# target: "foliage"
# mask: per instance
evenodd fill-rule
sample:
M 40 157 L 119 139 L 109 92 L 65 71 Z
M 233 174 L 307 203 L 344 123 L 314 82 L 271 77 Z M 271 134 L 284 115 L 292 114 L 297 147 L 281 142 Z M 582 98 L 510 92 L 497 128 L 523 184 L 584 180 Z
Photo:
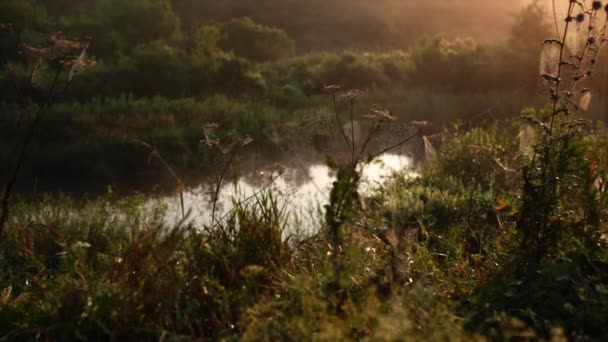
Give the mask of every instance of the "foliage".
M 320 227 L 309 235 L 290 235 L 286 228 L 290 214 L 278 191 L 264 190 L 243 202 L 236 201 L 226 217 L 216 219 L 214 202 L 211 226 L 188 221 L 170 222 L 169 205 L 139 194 L 125 199 L 108 190 L 105 196 L 91 198 L 33 194 L 13 201 L 0 247 L 0 336 L 5 339 L 53 339 L 374 340 L 561 340 L 566 339 L 599 340 L 605 337 L 608 308 L 608 186 L 608 134 L 580 118 L 587 109 L 589 88 L 606 32 L 602 3 L 569 1 L 563 36 L 544 42 L 541 70 L 551 103 L 543 110 L 526 109 L 520 120 L 495 120 L 489 113 L 515 114 L 527 101 L 520 94 L 534 88 L 524 75 L 539 66 L 531 57 L 535 49 L 521 27 L 535 27 L 547 33 L 540 8 L 533 4 L 518 15 L 509 46 L 491 46 L 468 40 L 434 36 L 424 38 L 407 51 L 372 53 L 358 51 L 313 53 L 294 57 L 293 39 L 299 43 L 308 40 L 291 17 L 276 15 L 287 8 L 312 23 L 329 22 L 348 30 L 323 39 L 357 37 L 362 46 L 390 45 L 400 28 L 377 11 L 378 4 L 349 3 L 356 15 L 339 19 L 335 11 L 322 12 L 321 18 L 304 15 L 307 8 L 343 9 L 346 2 L 276 2 L 276 12 L 269 11 L 269 2 L 199 2 L 218 23 L 186 15 L 195 2 L 155 0 L 103 1 L 85 3 L 82 12 L 54 23 L 44 15 L 32 34 L 15 29 L 14 41 L 65 26 L 80 35 L 95 34 L 90 51 L 101 59 L 96 68 L 82 75 L 81 83 L 51 108 L 47 99 L 57 94 L 35 92 L 55 82 L 42 74 L 19 102 L 14 91 L 3 91 L 0 122 L 0 156 L 12 156 L 15 137 L 26 135 L 33 122 L 41 128 L 32 138 L 26 177 L 54 185 L 60 176 L 73 183 L 95 179 L 101 184 L 147 182 L 147 175 L 166 171 L 158 164 L 149 164 L 150 150 L 180 173 L 218 168 L 206 145 L 247 134 L 273 154 L 271 136 L 302 116 L 334 111 L 324 129 L 336 131 L 347 152 L 327 156 L 328 164 L 337 172 Z M 460 116 L 469 120 L 443 129 L 443 146 L 413 177 L 409 169 L 397 174 L 369 193 L 360 192 L 361 166 L 375 157 L 367 148 L 388 121 L 396 120 L 392 113 L 442 123 Z M 13 57 L 0 75 L 2 89 L 34 80 L 26 58 L 19 57 L 14 43 Z M 228 145 L 229 159 L 221 169 L 217 190 L 238 149 L 252 139 L 236 139 Z M 355 137 L 355 120 L 368 119 L 369 135 L 362 145 Z M 39 10 L 33 2 L 8 2 L 4 8 L 20 8 L 26 17 Z M 588 32 L 579 51 L 568 35 L 572 27 Z M 255 18 L 227 22 L 222 13 L 237 9 Z M 140 37 L 134 30 L 139 22 L 153 27 Z M 339 93 L 337 83 L 364 89 Z M 49 41 L 65 45 L 70 41 L 55 33 Z M 391 111 L 377 109 L 376 101 L 391 105 Z M 318 97 L 321 92 L 331 92 L 331 103 Z M 53 58 L 50 71 L 64 64 Z M 361 115 L 354 103 L 372 111 Z M 206 128 L 219 126 L 210 139 Z M 437 4 L 424 4 L 432 15 Z M 184 35 L 179 20 L 188 21 Z M 422 128 L 413 135 L 424 139 Z M 531 49 L 529 56 L 517 49 Z M 524 136 L 533 131 L 536 139 Z M 41 108 L 47 115 L 40 121 Z
M 199 27 L 215 21 L 225 21 L 237 17 L 248 17 L 266 26 L 277 27 L 285 31 L 296 41 L 299 52 L 340 51 L 347 49 L 368 50 L 374 51 L 405 48 L 416 42 L 419 36 L 428 33 L 454 32 L 454 36 L 480 36 L 487 42 L 499 40 L 507 34 L 512 18 L 514 4 L 510 2 L 490 2 L 479 0 L 446 4 L 442 1 L 433 0 L 424 2 L 384 0 L 370 2 L 343 0 L 297 0 L 287 1 L 259 0 L 255 4 L 236 0 L 172 0 L 174 8 L 183 21 L 186 31 L 193 32 Z M 431 16 L 442 20 L 428 20 Z
M 226 23 L 222 24 L 220 28 L 222 35 L 219 41 L 219 46 L 225 51 L 231 52 L 238 56 L 252 61 L 261 62 L 270 61 L 288 57 L 294 54 L 295 48 L 295 44 L 284 31 L 276 28 L 264 26 L 256 23 L 248 17 L 243 19 L 234 19 Z
M 518 50 L 527 52 L 536 59 L 540 50 L 539 43 L 553 35 L 553 29 L 547 18 L 547 13 L 546 9 L 540 1 L 535 0 L 522 9 L 516 18 L 516 22 L 512 26 L 510 38 L 510 44 L 514 45 Z
M 99 46 L 93 45 L 93 52 L 102 56 L 111 52 L 116 57 L 120 52 L 125 53 L 130 51 L 139 44 L 148 44 L 158 40 L 179 38 L 180 30 L 180 24 L 179 19 L 172 10 L 168 0 L 131 0 L 127 1 L 103 0 L 97 2 L 95 10 L 91 19 L 97 28 L 95 32 L 87 33 L 102 41 Z M 145 26 L 145 30 L 140 29 Z
M 218 44 L 221 38 L 221 30 L 216 26 L 205 26 L 198 29 L 194 34 L 192 40 L 192 54 L 198 63 L 202 64 L 211 69 L 215 69 L 223 53 Z
M 42 202 L 17 201 L 0 259 L 5 284 L 0 311 L 1 332 L 13 338 L 26 338 L 38 334 L 52 338 L 158 338 L 162 336 L 221 338 L 240 337 L 247 340 L 294 338 L 392 339 L 406 333 L 418 338 L 457 339 L 495 338 L 564 336 L 590 338 L 603 336 L 606 301 L 605 247 L 586 245 L 585 239 L 573 230 L 561 237 L 568 243 L 557 257 L 544 260 L 536 277 L 521 279 L 512 273 L 512 258 L 527 254 L 520 250 L 516 224 L 520 207 L 518 187 L 494 174 L 487 162 L 499 157 L 506 165 L 516 161 L 519 147 L 508 139 L 509 131 L 475 129 L 469 132 L 456 128 L 448 132 L 444 148 L 416 179 L 401 174 L 371 195 L 343 200 L 342 190 L 354 195 L 346 173 L 333 191 L 331 203 L 345 205 L 335 216 L 328 216 L 329 223 L 339 220 L 334 236 L 324 229 L 311 236 L 292 236 L 285 241 L 286 210 L 278 206 L 275 192 L 261 194 L 248 204 L 239 202 L 229 218 L 213 229 L 191 226 L 167 226 L 164 206 L 151 208 L 142 196 L 119 201 L 111 195 L 84 204 L 65 196 L 43 198 Z M 469 158 L 479 158 L 481 185 L 459 177 L 458 168 L 466 169 Z M 471 151 L 468 147 L 485 143 L 499 147 L 485 151 Z M 599 144 L 607 139 L 600 135 L 585 140 L 585 144 Z M 339 272 L 339 292 L 335 292 L 337 268 Z
M 145 141 L 158 149 L 180 173 L 193 174 L 210 171 L 212 167 L 205 167 L 212 155 L 201 144 L 202 131 L 199 123 L 216 122 L 222 126 L 220 134 L 225 135 L 231 131 L 235 131 L 252 136 L 263 149 L 269 137 L 265 134 L 265 127 L 282 122 L 287 119 L 287 110 L 260 102 L 244 101 L 235 102 L 225 96 L 217 95 L 200 102 L 192 98 L 169 100 L 161 97 L 137 99 L 127 96 L 116 98 L 97 98 L 83 104 L 77 102 L 57 104 L 49 109 L 47 119 L 42 121 L 39 133 L 34 137 L 33 148 L 24 168 L 24 178 L 37 177 L 41 184 L 53 184 L 59 181 L 97 179 L 99 185 L 125 181 L 125 175 L 137 174 L 143 185 L 154 179 L 162 181 L 165 171 L 148 162 L 148 153 L 132 143 L 136 140 Z M 5 115 L 0 121 L 0 129 L 4 137 L 16 137 L 26 133 L 27 125 L 33 121 L 38 106 L 30 106 L 19 115 Z M 8 161 L 15 141 L 6 139 L 0 147 L 3 163 Z M 18 113 L 18 109 L 12 106 L 2 106 L 5 113 Z

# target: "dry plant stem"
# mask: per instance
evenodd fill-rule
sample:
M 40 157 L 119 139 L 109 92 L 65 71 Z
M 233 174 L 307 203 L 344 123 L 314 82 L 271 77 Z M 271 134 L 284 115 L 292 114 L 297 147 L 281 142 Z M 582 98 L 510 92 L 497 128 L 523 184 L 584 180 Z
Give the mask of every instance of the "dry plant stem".
M 422 133 L 422 129 L 419 128 L 417 132 L 405 139 L 379 152 L 369 158 L 370 161 L 392 150 L 401 146 Z
M 334 112 L 335 119 L 339 130 L 347 146 L 350 148 L 349 138 L 347 136 L 341 121 L 339 117 L 339 113 L 337 103 L 337 99 L 335 94 L 333 94 L 332 97 Z
M 560 45 L 560 50 L 558 62 L 558 71 L 556 77 L 556 83 L 554 91 L 551 95 L 553 99 L 553 107 L 551 113 L 548 141 L 549 149 L 553 149 L 554 137 L 554 130 L 555 118 L 558 113 L 558 108 L 561 98 L 559 93 L 562 80 L 561 79 L 564 63 L 564 54 L 566 46 L 566 41 L 572 19 L 572 13 L 576 2 L 570 1 L 567 13 L 566 25 L 565 25 L 562 37 L 559 43 Z M 548 153 L 544 153 L 542 160 L 542 167 L 543 179 L 547 180 L 550 166 L 549 155 Z M 548 205 L 543 211 L 545 212 L 545 216 L 548 216 L 549 212 L 551 209 Z M 546 186 L 542 189 L 546 196 L 547 187 Z M 542 224 L 545 225 L 546 221 Z
M 589 50 L 591 44 L 589 40 L 592 36 L 592 32 L 594 29 L 594 22 L 597 18 L 597 12 L 599 11 L 594 10 L 590 16 L 587 31 L 587 39 L 580 56 L 577 57 L 578 61 L 574 71 L 574 77 L 568 94 L 569 102 L 575 89 L 581 75 L 579 74 L 583 67 L 586 55 Z M 561 119 L 560 130 L 560 136 L 561 134 L 561 129 L 565 122 L 565 115 L 563 115 Z
M 368 135 L 362 145 L 359 153 L 360 157 L 365 151 L 365 150 L 373 138 L 380 127 L 381 126 L 381 122 L 377 123 L 375 123 L 374 127 L 370 130 Z
M 175 180 L 178 186 L 180 198 L 180 203 L 182 215 L 182 219 L 185 219 L 186 215 L 185 212 L 184 197 L 183 195 L 185 190 L 185 186 L 181 179 L 173 169 L 160 154 L 157 149 L 145 141 L 136 139 L 137 140 L 133 140 L 133 143 L 140 145 L 144 147 L 150 151 L 163 165 L 169 172 Z
M 578 81 L 579 74 L 584 64 L 586 54 L 589 49 L 590 45 L 589 38 L 592 37 L 592 32 L 594 29 L 593 21 L 597 18 L 597 11 L 593 11 L 589 19 L 589 22 L 587 30 L 587 40 L 580 55 L 578 57 L 579 61 L 576 66 L 574 73 L 575 78 L 573 80 L 570 90 L 571 95 L 575 89 L 576 85 Z
M 22 141 L 20 150 L 17 159 L 16 164 L 12 171 L 9 179 L 5 186 L 2 201 L 2 212 L 0 218 L 0 240 L 2 239 L 4 229 L 10 213 L 10 202 L 13 190 L 26 157 L 28 148 L 31 143 L 37 128 L 48 109 L 51 105 L 54 99 L 56 87 L 61 73 L 61 69 L 58 69 L 55 74 L 53 82 L 49 88 L 47 101 L 44 104 L 39 110 Z M 71 79 L 64 87 L 60 92 L 65 92 L 71 84 Z
M 216 223 L 215 217 L 216 213 L 217 203 L 219 199 L 219 194 L 223 181 L 228 170 L 238 151 L 242 145 L 241 143 L 237 143 L 230 152 L 229 158 L 222 170 L 218 176 L 215 189 L 214 194 L 212 209 L 212 217 L 211 224 L 213 227 Z
M 557 8 L 555 0 L 552 0 L 552 4 L 554 23 L 556 32 L 556 36 L 559 36 L 559 28 L 557 16 Z
M 594 21 L 597 20 L 597 13 L 600 11 L 593 11 L 590 17 L 588 28 L 587 37 L 587 41 L 584 47 L 583 51 L 579 57 L 579 62 L 576 67 L 574 75 L 576 77 L 572 80 L 572 84 L 568 96 L 572 96 L 574 92 L 579 81 L 580 74 L 579 74 L 581 70 L 584 70 L 583 67 L 586 54 L 589 52 L 591 45 L 589 41 L 589 38 L 593 37 L 592 32 L 594 29 Z M 599 39 L 595 39 L 598 43 L 597 47 L 592 55 L 591 60 L 596 59 L 604 43 L 605 36 L 608 23 L 608 17 L 598 35 Z M 566 117 L 562 115 L 559 131 L 559 136 L 561 136 L 562 129 L 565 124 Z M 571 131 L 572 127 L 568 127 L 568 135 Z M 576 109 L 579 105 L 574 104 Z M 589 70 L 593 69 L 592 65 Z
M 354 123 L 354 101 L 352 98 L 350 101 L 350 111 L 351 131 L 351 141 L 352 145 L 351 149 L 352 153 L 352 157 L 351 162 L 354 163 L 355 161 L 355 142 Z
M 550 132 L 553 133 L 555 118 L 560 100 L 559 92 L 560 90 L 562 70 L 563 70 L 563 63 L 564 53 L 566 45 L 566 40 L 570 25 L 572 12 L 574 8 L 574 2 L 571 1 L 569 4 L 566 23 L 561 41 L 560 42 L 560 52 L 558 62 L 558 72 L 555 79 L 557 79 L 555 89 L 553 102 L 553 107 L 551 115 L 550 126 Z
M 6 68 L 8 77 L 11 83 L 11 85 L 14 89 L 18 98 L 16 100 L 21 102 L 20 105 L 24 107 L 27 105 L 25 101 L 25 97 L 22 92 L 22 90 L 18 85 L 14 72 L 15 71 L 10 69 L 7 64 Z M 8 59 L 5 55 L 4 58 L 5 60 L 9 60 Z M 33 70 L 32 68 L 32 74 L 33 72 L 34 68 Z

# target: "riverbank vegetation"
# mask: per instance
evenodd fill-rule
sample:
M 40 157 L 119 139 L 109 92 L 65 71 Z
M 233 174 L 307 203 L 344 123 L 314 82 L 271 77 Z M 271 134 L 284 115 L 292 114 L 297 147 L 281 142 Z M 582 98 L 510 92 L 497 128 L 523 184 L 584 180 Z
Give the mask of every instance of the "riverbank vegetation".
M 29 0 L 3 2 L 1 22 L 6 23 L 1 31 L 3 56 L 8 67 L 0 71 L 0 106 L 4 114 L 1 118 L 0 163 L 12 163 L 11 151 L 47 99 L 47 90 L 53 74 L 31 71 L 40 59 L 49 59 L 48 51 L 55 43 L 47 37 L 61 31 L 65 37 L 86 46 L 87 57 L 96 65 L 79 74 L 73 85 L 60 94 L 55 94 L 52 105 L 34 137 L 34 155 L 26 160 L 26 170 L 45 170 L 44 174 L 34 173 L 22 178 L 21 187 L 25 192 L 35 183 L 49 190 L 73 176 L 75 184 L 95 178 L 100 184 L 128 182 L 131 173 L 143 175 L 147 184 L 163 183 L 163 170 L 144 162 L 148 156 L 147 150 L 132 146 L 132 140 L 143 140 L 155 147 L 182 174 L 204 169 L 209 159 L 208 150 L 200 148 L 201 123 L 219 122 L 224 132 L 236 131 L 253 136 L 263 149 L 267 149 L 266 128 L 330 113 L 323 87 L 333 84 L 367 91 L 359 108 L 365 110 L 375 104 L 388 108 L 406 122 L 410 120 L 426 120 L 441 125 L 457 119 L 476 123 L 480 118 L 505 119 L 525 106 L 538 105 L 536 79 L 532 76 L 538 68 L 539 42 L 551 32 L 540 7 L 531 6 L 522 12 L 510 33 L 508 27 L 503 29 L 505 39 L 481 43 L 472 39 L 429 34 L 410 40 L 387 40 L 381 49 L 371 47 L 367 36 L 349 30 L 351 48 L 326 49 L 327 41 L 301 49 L 309 40 L 284 22 L 262 19 L 254 9 L 234 3 L 222 10 L 238 9 L 251 18 L 201 17 L 195 22 L 184 9 L 196 5 L 178 1 L 88 1 L 78 6 L 60 1 L 51 1 L 44 5 Z M 393 19 L 373 17 L 372 13 L 360 12 L 371 29 L 380 30 Z M 145 34 L 134 30 L 138 23 L 145 23 Z M 209 4 L 207 15 L 214 13 L 217 5 Z M 336 30 L 348 23 L 333 23 Z M 338 2 L 322 6 L 341 6 Z M 91 155 L 101 157 L 90 162 Z M 359 13 L 358 5 L 350 11 Z
M 111 194 L 82 204 L 64 196 L 48 196 L 36 201 L 16 201 L 3 239 L 1 257 L 3 288 L 0 310 L 1 332 L 10 339 L 40 338 L 67 339 L 168 339 L 194 337 L 260 339 L 352 339 L 371 338 L 381 340 L 420 339 L 547 339 L 551 338 L 600 339 L 606 334 L 605 318 L 608 311 L 605 190 L 603 184 L 608 167 L 601 152 L 608 142 L 606 134 L 581 136 L 576 142 L 577 171 L 587 172 L 591 179 L 570 179 L 584 189 L 562 196 L 551 221 L 563 229 L 558 238 L 546 241 L 547 252 L 533 256 L 524 247 L 527 227 L 517 222 L 528 217 L 525 211 L 528 193 L 521 172 L 508 169 L 526 162 L 510 132 L 492 128 L 452 132 L 435 161 L 427 165 L 419 178 L 411 179 L 398 175 L 379 190 L 361 199 L 340 227 L 339 245 L 332 238 L 330 221 L 315 235 L 284 238 L 287 215 L 277 204 L 277 194 L 265 193 L 237 207 L 227 219 L 209 230 L 191 225 L 166 226 L 164 206 L 148 209 L 142 196 L 118 200 Z M 598 209 L 591 220 L 590 204 Z
M 533 4 L 517 16 L 509 41 L 498 45 L 433 35 L 399 47 L 387 30 L 384 37 L 350 34 L 352 51 L 329 51 L 326 41 L 316 45 L 298 29 L 300 22 L 271 21 L 269 8 L 261 12 L 228 0 L 222 8 L 209 3 L 206 21 L 190 15 L 195 2 L 155 0 L 85 1 L 80 9 L 58 0 L 43 6 L 35 1 L 7 1 L 0 5 L 1 42 L 7 67 L 1 71 L 0 157 L 9 181 L 4 191 L 0 229 L 0 337 L 9 340 L 204 340 L 603 340 L 608 334 L 608 148 L 608 132 L 601 120 L 602 102 L 590 94 L 602 94 L 602 49 L 608 28 L 608 4 L 597 1 L 571 2 L 556 35 L 540 7 Z M 180 193 L 187 189 L 178 175 L 211 167 L 219 187 L 241 149 L 254 143 L 272 150 L 292 139 L 313 140 L 308 117 L 336 139 L 342 152 L 326 153 L 326 162 L 334 171 L 335 180 L 319 218 L 315 232 L 299 232 L 283 199 L 290 194 L 267 188 L 239 202 L 222 217 L 216 217 L 217 189 L 209 224 L 190 221 L 182 200 L 179 222 L 171 222 L 170 202 L 150 202 L 150 194 L 123 196 L 109 186 L 103 195 L 88 197 L 13 191 L 15 183 L 40 179 L 53 185 L 83 184 L 80 195 L 92 184 L 159 183 L 159 174 L 169 174 Z M 417 139 L 425 157 L 414 177 L 405 169 L 368 192 L 360 191 L 361 166 L 373 162 L 381 153 Z M 370 147 L 394 126 L 402 127 L 394 144 L 373 151 Z M 384 21 L 365 5 L 354 5 L 354 15 Z M 225 8 L 239 9 L 253 19 L 224 18 Z M 441 143 L 431 145 L 428 122 L 434 123 Z M 138 22 L 150 30 L 135 30 Z

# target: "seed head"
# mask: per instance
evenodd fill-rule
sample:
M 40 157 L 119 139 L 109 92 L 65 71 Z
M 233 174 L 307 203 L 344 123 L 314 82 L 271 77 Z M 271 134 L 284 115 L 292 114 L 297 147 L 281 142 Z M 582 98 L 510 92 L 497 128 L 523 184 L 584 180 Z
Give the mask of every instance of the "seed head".
M 397 117 L 393 115 L 390 111 L 386 110 L 380 110 L 372 109 L 370 113 L 366 115 L 364 115 L 365 118 L 376 121 L 396 121 Z
M 592 6 L 593 10 L 595 10 L 596 11 L 601 9 L 602 7 L 602 2 L 600 1 L 593 1 Z
M 575 17 L 577 18 L 575 18 L 578 23 L 580 23 L 584 22 L 585 18 L 585 14 L 584 13 L 580 13 Z
M 324 91 L 328 93 L 333 94 L 337 93 L 341 88 L 341 86 L 331 84 L 333 85 L 328 85 L 324 87 Z
M 357 89 L 352 89 L 345 92 L 338 94 L 338 98 L 341 100 L 346 101 L 351 101 L 360 96 L 363 92 Z

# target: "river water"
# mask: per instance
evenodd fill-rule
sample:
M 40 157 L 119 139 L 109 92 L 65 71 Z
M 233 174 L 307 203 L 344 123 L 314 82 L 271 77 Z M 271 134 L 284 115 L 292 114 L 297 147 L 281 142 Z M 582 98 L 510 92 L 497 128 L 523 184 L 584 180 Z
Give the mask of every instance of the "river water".
M 261 192 L 271 190 L 276 197 L 279 206 L 289 213 L 289 218 L 285 233 L 309 233 L 317 231 L 321 225 L 323 206 L 328 203 L 329 192 L 335 179 L 335 173 L 326 165 L 319 163 L 313 163 L 305 166 L 283 168 L 282 172 L 264 171 L 252 171 L 257 176 L 234 180 L 224 183 L 219 192 L 216 208 L 215 218 L 220 221 L 226 218 L 234 207 L 234 203 L 243 202 L 250 205 Z M 215 187 L 212 183 L 187 190 L 183 195 L 183 203 L 185 218 L 182 213 L 182 202 L 179 194 L 158 199 L 150 200 L 149 206 L 162 204 L 168 207 L 167 223 L 173 225 L 180 223 L 194 223 L 198 226 L 211 225 Z M 360 187 L 360 193 L 369 193 L 377 188 L 396 172 L 405 172 L 410 176 L 417 176 L 413 169 L 411 160 L 408 156 L 393 154 L 387 154 L 361 168 L 362 179 Z

